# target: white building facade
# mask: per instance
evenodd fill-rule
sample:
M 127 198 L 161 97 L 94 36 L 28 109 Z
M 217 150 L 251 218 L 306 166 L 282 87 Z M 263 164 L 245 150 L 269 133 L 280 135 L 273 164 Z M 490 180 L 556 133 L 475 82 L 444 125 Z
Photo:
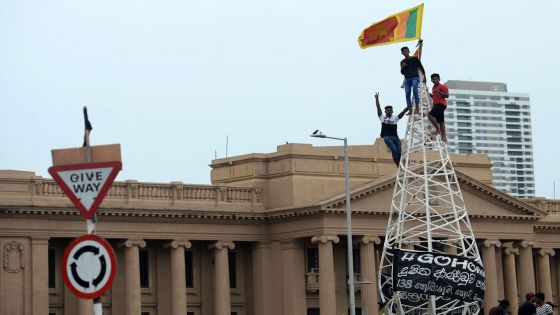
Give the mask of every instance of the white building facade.
M 504 192 L 519 197 L 534 197 L 535 190 L 530 104 L 529 94 L 507 92 L 507 84 L 501 83 L 452 80 L 445 83 L 450 89 L 449 105 L 446 114 L 446 122 L 450 152 L 462 154 L 488 154 L 493 164 L 492 172 L 494 186 Z

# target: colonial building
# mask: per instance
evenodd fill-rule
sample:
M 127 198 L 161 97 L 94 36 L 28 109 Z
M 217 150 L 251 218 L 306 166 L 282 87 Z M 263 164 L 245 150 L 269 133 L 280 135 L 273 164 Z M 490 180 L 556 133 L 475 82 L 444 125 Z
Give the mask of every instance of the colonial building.
M 198 315 L 264 315 L 347 314 L 346 263 L 346 223 L 342 147 L 316 147 L 306 144 L 279 145 L 277 152 L 266 154 L 253 154 L 212 161 L 212 186 L 186 184 L 179 182 L 151 183 L 128 180 L 114 183 L 98 212 L 97 234 L 110 242 L 117 256 L 117 275 L 111 289 L 102 296 L 104 314 L 147 315 L 181 314 Z M 53 181 L 22 171 L 0 171 L 0 314 L 21 315 L 47 315 L 92 314 L 91 302 L 76 298 L 64 285 L 60 267 L 63 252 L 71 240 L 86 233 L 85 221 Z M 560 261 L 556 252 L 560 247 L 560 201 L 539 199 L 517 199 L 492 187 L 491 163 L 485 155 L 457 155 L 452 157 L 487 273 L 487 303 L 492 306 L 498 298 L 509 298 L 514 308 L 526 291 L 544 291 L 549 301 L 559 302 Z M 358 314 L 378 314 L 378 296 L 375 277 L 394 187 L 395 167 L 389 152 L 380 140 L 373 145 L 349 147 L 354 256 L 356 279 L 375 282 L 356 286 Z

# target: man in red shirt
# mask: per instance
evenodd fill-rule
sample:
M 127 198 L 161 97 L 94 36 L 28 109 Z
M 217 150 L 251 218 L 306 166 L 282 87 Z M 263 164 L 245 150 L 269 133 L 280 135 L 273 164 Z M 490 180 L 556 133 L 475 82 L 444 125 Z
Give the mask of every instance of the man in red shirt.
M 447 142 L 446 132 L 444 118 L 444 112 L 447 107 L 447 102 L 446 100 L 449 96 L 449 91 L 447 86 L 440 83 L 440 78 L 439 74 L 435 73 L 431 75 L 431 80 L 434 85 L 432 89 L 433 106 L 428 116 L 429 119 L 434 126 L 436 130 L 436 134 L 440 134 L 442 141 Z

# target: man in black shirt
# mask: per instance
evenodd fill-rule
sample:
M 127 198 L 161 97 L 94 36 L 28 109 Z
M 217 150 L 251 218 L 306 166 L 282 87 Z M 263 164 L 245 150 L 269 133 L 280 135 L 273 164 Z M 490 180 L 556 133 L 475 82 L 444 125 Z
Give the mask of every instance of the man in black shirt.
M 536 307 L 534 303 L 533 305 L 533 300 L 534 294 L 532 293 L 527 293 L 526 296 L 526 301 L 521 304 L 520 305 L 518 309 L 518 315 L 535 315 L 536 313 Z
M 498 301 L 499 303 L 499 305 L 491 308 L 488 314 L 489 315 L 506 315 L 507 313 L 507 307 L 509 307 L 510 303 L 508 300 L 504 299 Z
M 381 107 L 379 99 L 379 92 L 375 92 L 375 95 L 377 111 L 378 116 L 382 125 L 381 132 L 381 136 L 392 153 L 392 157 L 398 168 L 401 156 L 401 145 L 400 140 L 398 136 L 397 129 L 397 125 L 398 121 L 402 118 L 408 109 L 407 107 L 400 113 L 396 116 L 393 115 L 393 110 L 392 106 L 385 106 L 385 114 L 382 113 Z
M 415 100 L 416 108 L 417 110 L 420 103 L 418 88 L 419 82 L 419 71 L 420 69 L 424 76 L 424 83 L 426 82 L 425 71 L 421 62 L 419 58 L 414 56 L 410 56 L 410 52 L 409 48 L 405 46 L 401 48 L 401 53 L 405 58 L 400 62 L 401 70 L 401 74 L 403 74 L 405 79 L 404 83 L 407 106 L 412 112 L 411 95 L 411 89 Z M 419 45 L 422 45 L 420 41 Z

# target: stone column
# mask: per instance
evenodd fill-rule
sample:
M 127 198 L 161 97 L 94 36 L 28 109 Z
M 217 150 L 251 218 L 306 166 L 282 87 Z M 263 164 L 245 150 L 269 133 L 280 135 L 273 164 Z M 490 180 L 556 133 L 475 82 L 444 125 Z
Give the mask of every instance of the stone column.
M 282 262 L 281 266 L 282 270 L 282 277 L 281 281 L 282 285 L 282 314 L 292 314 L 297 315 L 306 313 L 307 306 L 305 280 L 305 259 L 303 241 L 300 239 L 281 241 L 281 250 Z
M 272 284 L 273 286 L 270 264 L 271 264 L 270 260 L 271 250 L 270 242 L 266 241 L 267 242 L 259 242 L 253 243 L 252 253 L 253 269 L 253 289 L 254 295 L 253 302 L 255 314 L 272 314 L 271 303 L 272 305 Z
M 375 251 L 374 244 L 380 244 L 381 241 L 379 237 L 369 236 L 365 236 L 361 238 L 359 243 L 360 247 L 360 264 L 361 268 L 360 272 L 361 276 L 361 281 L 368 281 L 372 284 L 361 284 L 361 306 L 363 314 L 374 315 L 378 315 L 378 310 L 377 285 L 378 287 L 376 272 L 377 267 L 376 266 Z
M 539 291 L 545 294 L 545 301 L 551 301 L 553 296 L 552 295 L 551 270 L 550 269 L 550 261 L 549 257 L 555 255 L 554 250 L 549 248 L 542 248 L 537 252 L 538 274 Z
M 48 272 L 48 263 L 44 263 L 48 261 L 48 237 L 41 237 L 31 236 L 31 249 L 32 271 L 33 276 L 32 279 L 32 315 L 45 315 L 48 313 L 49 303 Z
M 319 254 L 319 291 L 320 313 L 324 315 L 336 315 L 336 303 L 335 280 L 333 252 L 332 242 L 337 243 L 340 241 L 339 240 L 338 236 L 326 235 L 316 236 L 312 237 L 311 242 L 314 244 L 318 244 Z
M 141 311 L 141 299 L 140 276 L 139 248 L 144 248 L 146 245 L 146 241 L 139 239 L 129 239 L 120 245 L 124 248 L 125 264 L 125 315 L 138 315 Z
M 508 311 L 512 312 L 517 311 L 517 306 L 519 303 L 517 288 L 518 288 L 517 282 L 517 278 L 515 260 L 515 255 L 519 255 L 519 249 L 513 247 L 513 242 L 503 243 L 504 249 L 502 258 L 503 264 L 504 290 L 504 298 L 510 302 L 510 306 L 508 307 Z
M 234 243 L 230 241 L 218 241 L 208 247 L 214 250 L 214 315 L 231 315 L 230 289 L 229 278 L 229 271 L 228 250 L 236 248 L 235 247 Z
M 183 315 L 187 313 L 186 277 L 185 266 L 185 249 L 191 248 L 191 243 L 187 240 L 174 240 L 164 245 L 164 248 L 170 248 L 170 297 L 171 303 L 170 307 L 171 311 L 171 315 Z
M 518 278 L 519 286 L 519 294 L 523 297 L 528 292 L 535 292 L 535 280 L 534 276 L 533 255 L 532 251 L 533 247 L 533 242 L 522 241 L 518 246 L 519 250 L 519 280 Z
M 484 307 L 485 311 L 490 310 L 490 308 L 494 306 L 499 298 L 498 293 L 498 278 L 496 264 L 496 248 L 501 246 L 500 240 L 486 240 L 481 244 L 482 250 L 482 260 L 485 270 L 486 279 L 485 283 L 486 291 L 485 290 Z

